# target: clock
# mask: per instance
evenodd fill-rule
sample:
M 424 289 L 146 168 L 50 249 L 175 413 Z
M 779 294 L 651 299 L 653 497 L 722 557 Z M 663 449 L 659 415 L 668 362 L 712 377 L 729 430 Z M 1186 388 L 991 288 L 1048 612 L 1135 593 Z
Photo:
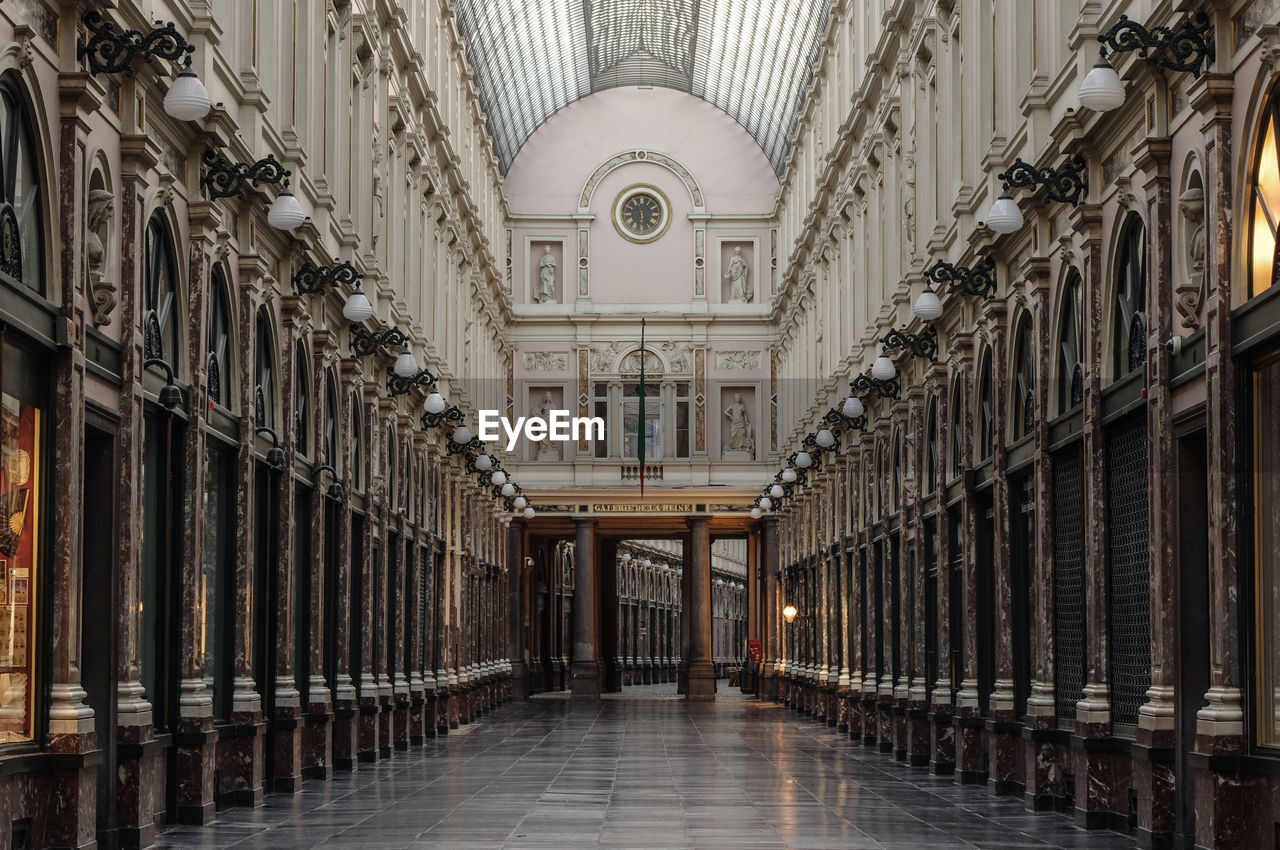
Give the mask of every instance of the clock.
M 624 190 L 615 200 L 613 214 L 615 227 L 623 237 L 633 242 L 644 243 L 655 241 L 665 233 L 670 221 L 670 209 L 666 196 L 654 186 L 636 185 Z

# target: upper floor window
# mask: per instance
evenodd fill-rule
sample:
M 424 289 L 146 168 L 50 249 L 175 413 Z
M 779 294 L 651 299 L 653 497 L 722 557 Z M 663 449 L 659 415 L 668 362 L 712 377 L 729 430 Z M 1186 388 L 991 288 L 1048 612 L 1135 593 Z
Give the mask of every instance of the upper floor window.
M 276 360 L 271 333 L 269 316 L 264 308 L 258 312 L 256 324 L 256 360 L 255 419 L 257 426 L 276 427 L 275 405 L 276 401 L 275 377 L 276 371 Z
M 992 456 L 994 440 L 994 419 L 991 353 L 989 349 L 983 355 L 979 375 L 978 398 L 979 441 L 977 446 L 979 460 L 985 460 Z
M 1081 303 L 1081 279 L 1079 273 L 1072 270 L 1063 289 L 1058 341 L 1058 413 L 1062 414 L 1083 402 L 1083 367 L 1081 361 L 1083 350 Z
M 643 434 L 646 460 L 655 460 L 663 457 L 662 402 L 659 385 L 646 382 L 643 418 L 641 423 L 640 398 L 640 382 L 628 382 L 623 385 L 622 419 L 624 428 L 623 437 L 623 457 L 628 458 L 638 458 L 638 435 Z
M 1145 227 L 1138 215 L 1130 215 L 1125 223 L 1120 243 L 1115 288 L 1113 327 L 1113 377 L 1117 379 L 1144 365 L 1146 358 L 1146 335 L 1147 325 L 1145 311 L 1147 280 Z
M 24 106 L 16 85 L 7 80 L 0 87 L 0 272 L 18 280 L 34 291 L 44 294 L 44 216 L 35 135 L 28 112 Z
M 306 344 L 301 341 L 296 345 L 294 394 L 295 446 L 297 453 L 306 456 L 310 456 L 310 400 L 308 374 L 309 358 Z
M 1034 396 L 1034 374 L 1032 332 L 1032 323 L 1029 316 L 1024 316 L 1018 327 L 1014 341 L 1014 373 L 1011 388 L 1011 406 L 1013 417 L 1015 439 L 1023 438 L 1031 433 L 1035 423 Z
M 337 421 L 337 388 L 336 383 L 331 376 L 326 385 L 324 437 L 325 445 L 325 462 L 340 471 L 341 466 L 338 448 Z
M 164 360 L 177 372 L 179 348 L 179 323 L 176 317 L 177 307 L 177 265 L 169 226 L 163 213 L 156 213 L 149 221 L 146 232 L 145 249 L 146 261 L 145 276 L 144 355 L 147 359 L 158 358 Z
M 958 378 L 955 383 L 950 402 L 950 421 L 949 426 L 950 435 L 951 478 L 957 478 L 962 474 L 964 467 L 964 459 L 963 455 L 964 439 L 963 415 L 964 395 L 962 380 Z
M 1280 228 L 1280 152 L 1277 141 L 1277 129 L 1280 122 L 1280 92 L 1274 92 L 1261 121 L 1256 157 L 1252 167 L 1249 234 L 1250 278 L 1248 297 L 1255 296 L 1270 288 L 1280 279 L 1280 266 L 1277 235 Z
M 926 497 L 936 489 L 937 481 L 939 452 L 938 439 L 938 412 L 936 398 L 930 398 L 926 420 L 927 433 L 925 461 L 925 480 L 922 486 L 922 492 Z
M 225 276 L 220 266 L 215 266 L 211 278 L 211 300 L 208 333 L 207 394 L 210 402 L 230 409 L 232 398 L 232 365 L 230 360 L 231 344 L 231 317 Z

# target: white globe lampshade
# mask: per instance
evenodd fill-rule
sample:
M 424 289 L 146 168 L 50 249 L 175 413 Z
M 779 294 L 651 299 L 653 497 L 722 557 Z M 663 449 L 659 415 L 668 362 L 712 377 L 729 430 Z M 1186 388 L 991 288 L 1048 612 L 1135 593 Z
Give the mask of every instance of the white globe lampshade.
M 396 375 L 402 378 L 411 378 L 416 376 L 419 370 L 417 361 L 413 354 L 407 348 L 398 356 L 394 366 L 394 371 Z
M 758 507 L 753 507 L 750 512 L 751 518 L 756 519 L 761 518 L 762 514 L 762 510 Z
M 367 320 L 373 316 L 374 311 L 367 297 L 358 286 L 348 298 L 344 305 L 343 314 L 348 321 L 359 323 Z
M 797 474 L 794 468 L 788 467 L 781 471 L 781 479 L 787 483 L 794 483 L 797 478 Z
M 622 555 L 622 559 L 624 563 L 631 561 L 632 557 L 631 552 L 627 552 Z
M 824 428 L 818 431 L 815 439 L 818 446 L 825 448 L 830 448 L 834 446 L 836 441 L 833 432 L 829 429 Z
M 523 512 L 523 517 L 526 519 L 532 519 L 535 515 L 535 509 L 531 506 L 527 506 Z
M 164 111 L 175 119 L 185 121 L 194 121 L 205 117 L 211 109 L 212 104 L 209 94 L 193 70 L 188 67 L 181 72 L 170 87 L 164 99 Z
M 492 472 L 491 479 L 491 483 L 495 486 L 499 486 L 504 485 L 507 481 L 507 477 L 504 471 L 500 470 Z
M 772 501 L 768 496 L 762 497 L 759 501 L 759 505 L 762 510 L 770 510 L 772 507 Z
M 653 563 L 651 559 L 650 558 L 646 558 L 642 564 L 646 567 L 652 567 Z
M 278 195 L 268 211 L 267 219 L 269 224 L 276 229 L 288 231 L 294 229 L 302 224 L 306 218 L 301 207 L 293 194 L 290 190 L 285 189 Z
M 893 362 L 883 350 L 874 363 L 870 371 L 871 377 L 882 381 L 891 380 L 897 376 L 897 372 Z
M 432 391 L 426 397 L 424 404 L 425 411 L 430 414 L 437 415 L 441 413 L 445 410 L 446 406 L 445 400 L 441 394 L 436 391 Z
M 502 485 L 500 492 L 503 497 L 508 498 L 512 497 L 516 492 L 514 486 L 510 481 Z
M 719 586 L 723 586 L 724 582 L 722 578 L 718 577 L 717 576 L 716 583 Z
M 1079 89 L 1078 95 L 1081 106 L 1099 112 L 1107 111 L 1120 107 L 1125 102 L 1125 88 L 1116 71 L 1106 58 L 1101 57 L 1086 76 Z
M 453 432 L 451 439 L 457 444 L 462 445 L 469 443 L 472 439 L 472 435 L 466 425 L 459 425 Z
M 943 315 L 943 306 L 941 300 L 931 286 L 927 285 L 913 306 L 913 312 L 915 316 L 923 321 L 930 322 L 935 321 Z
M 863 415 L 865 411 L 864 407 L 860 399 L 856 396 L 850 396 L 844 402 L 841 412 L 844 417 L 852 419 Z
M 778 484 L 775 484 L 770 487 L 769 495 L 773 498 L 782 498 L 785 492 L 782 486 Z
M 513 501 L 513 505 L 517 510 L 521 510 L 527 505 L 527 501 L 525 497 L 521 496 L 517 496 Z
M 985 222 L 989 228 L 997 233 L 1006 234 L 1014 233 L 1024 225 L 1024 219 L 1019 207 L 1007 191 L 1002 193 L 992 207 Z
M 812 464 L 812 459 L 809 453 L 805 451 L 802 451 L 796 454 L 795 465 L 800 468 L 809 468 Z
M 487 471 L 492 468 L 492 464 L 493 462 L 491 456 L 487 454 L 481 454 L 474 461 L 476 468 L 481 471 Z

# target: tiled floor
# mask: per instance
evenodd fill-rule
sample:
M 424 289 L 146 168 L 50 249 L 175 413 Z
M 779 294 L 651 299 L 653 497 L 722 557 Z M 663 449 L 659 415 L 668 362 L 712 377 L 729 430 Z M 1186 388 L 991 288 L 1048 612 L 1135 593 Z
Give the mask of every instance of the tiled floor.
M 308 783 L 297 796 L 269 795 L 263 808 L 222 811 L 214 823 L 202 828 L 179 827 L 162 834 L 159 848 L 353 848 L 359 850 L 502 848 L 875 848 L 945 850 L 952 848 L 1099 848 L 1133 848 L 1132 840 L 1110 833 L 1088 833 L 1075 829 L 1064 815 L 1028 813 L 1018 799 L 1001 798 L 896 764 L 869 748 L 862 748 L 822 726 L 729 691 L 721 685 L 721 699 L 709 706 L 662 699 L 613 699 L 586 705 L 555 699 L 509 705 L 484 718 L 465 735 L 452 735 L 325 783 Z M 671 685 L 629 689 L 622 696 L 656 697 Z

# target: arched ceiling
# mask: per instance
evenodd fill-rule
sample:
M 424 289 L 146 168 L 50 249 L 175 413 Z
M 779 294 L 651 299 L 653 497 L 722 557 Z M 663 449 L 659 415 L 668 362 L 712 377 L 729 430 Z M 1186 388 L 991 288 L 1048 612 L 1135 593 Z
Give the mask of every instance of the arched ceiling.
M 453 0 L 497 156 L 504 175 L 523 144 L 540 124 L 565 105 L 602 89 L 623 86 L 662 86 L 682 90 L 704 99 L 728 113 L 754 137 L 781 177 L 829 17 L 829 0 Z

